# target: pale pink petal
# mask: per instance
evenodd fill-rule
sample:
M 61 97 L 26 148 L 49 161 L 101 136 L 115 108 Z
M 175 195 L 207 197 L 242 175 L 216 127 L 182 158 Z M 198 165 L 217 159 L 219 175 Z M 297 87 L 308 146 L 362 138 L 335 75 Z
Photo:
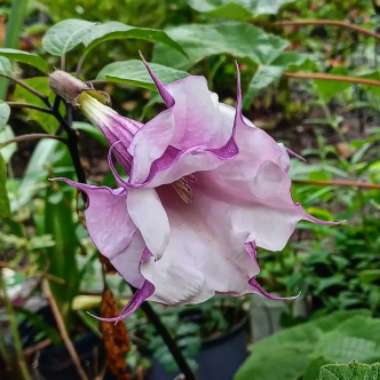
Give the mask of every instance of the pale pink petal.
M 147 247 L 156 260 L 160 259 L 164 252 L 169 241 L 170 229 L 168 217 L 166 212 L 155 190 L 153 189 L 128 190 L 127 205 L 128 213 L 134 224 L 139 230 L 144 240 Z
M 64 178 L 57 178 L 85 193 L 88 199 L 88 204 L 85 212 L 86 226 L 90 236 L 96 246 L 103 255 L 110 259 L 125 251 L 131 241 L 136 229 L 136 227 L 128 214 L 126 202 L 127 198 L 127 192 L 121 188 L 114 190 L 107 187 L 101 187 L 80 183 Z

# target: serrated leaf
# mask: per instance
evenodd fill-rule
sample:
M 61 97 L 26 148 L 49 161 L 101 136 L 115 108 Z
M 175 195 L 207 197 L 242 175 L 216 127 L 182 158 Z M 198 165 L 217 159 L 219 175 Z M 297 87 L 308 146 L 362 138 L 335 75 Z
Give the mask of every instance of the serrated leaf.
M 380 380 L 380 364 L 376 363 L 371 365 L 360 363 L 351 363 L 346 365 L 338 364 L 328 364 L 322 367 L 319 374 L 318 380 Z
M 272 1 L 264 0 L 188 0 L 188 4 L 194 9 L 200 12 L 206 13 L 212 16 L 216 16 L 231 19 L 240 19 L 244 20 L 263 15 L 276 14 L 282 6 L 288 3 L 294 2 L 296 0 L 270 0 Z
M 49 67 L 47 63 L 43 58 L 38 55 L 34 53 L 30 53 L 22 50 L 7 48 L 0 48 L 0 55 L 14 61 L 32 66 L 45 73 L 47 72 Z
M 182 54 L 186 55 L 186 54 L 181 46 L 167 35 L 165 31 L 156 29 L 131 26 L 120 22 L 111 21 L 105 23 L 93 25 L 84 35 L 82 41 L 85 46 L 86 46 L 85 53 L 88 52 L 101 43 L 109 40 L 126 39 L 136 39 L 143 40 L 155 43 L 159 42 L 171 47 Z
M 0 73 L 6 75 L 10 76 L 12 73 L 12 67 L 11 63 L 9 59 L 5 57 L 0 57 Z
M 42 46 L 45 51 L 55 56 L 62 56 L 76 47 L 82 42 L 84 35 L 95 23 L 84 20 L 74 19 L 67 19 L 56 24 L 51 27 L 44 36 L 42 40 Z
M 10 213 L 10 206 L 6 188 L 6 177 L 7 171 L 5 162 L 3 158 L 0 153 L 0 218 L 2 218 L 9 217 Z
M 189 24 L 167 29 L 168 35 L 182 45 L 189 58 L 182 56 L 173 50 L 158 44 L 155 49 L 153 61 L 162 64 L 178 68 L 188 67 L 209 56 L 223 54 L 229 54 L 235 57 L 248 58 L 258 64 L 271 64 L 281 53 L 288 45 L 288 41 L 247 23 L 235 22 L 222 22 L 224 23 L 206 24 Z
M 103 79 L 118 83 L 123 83 L 145 88 L 152 89 L 155 87 L 142 61 L 136 60 L 115 62 L 105 66 L 98 74 L 97 79 Z M 150 66 L 162 82 L 169 83 L 187 76 L 189 74 L 184 71 L 178 70 L 158 64 L 151 63 Z

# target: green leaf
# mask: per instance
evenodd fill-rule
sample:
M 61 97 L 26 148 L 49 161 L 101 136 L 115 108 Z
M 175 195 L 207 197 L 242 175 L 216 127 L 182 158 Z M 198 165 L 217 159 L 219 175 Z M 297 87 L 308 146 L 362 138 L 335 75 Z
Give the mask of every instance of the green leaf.
M 47 175 L 49 167 L 55 161 L 55 151 L 60 143 L 56 140 L 50 140 L 46 139 L 39 142 L 34 150 L 32 155 L 29 161 L 20 185 L 12 201 L 12 210 L 17 210 L 26 205 L 40 189 L 46 187 Z
M 7 170 L 5 162 L 2 156 L 0 154 L 0 218 L 2 218 L 9 217 L 10 213 L 10 206 L 7 192 L 6 187 L 6 180 Z
M 43 58 L 38 55 L 34 53 L 30 53 L 22 50 L 7 48 L 0 48 L 0 56 L 3 56 L 9 59 L 14 61 L 32 66 L 45 73 L 47 72 L 49 67 L 47 63 Z
M 260 91 L 279 79 L 280 79 L 284 71 L 284 67 L 280 66 L 266 65 L 260 65 L 256 71 L 250 82 L 246 93 L 244 97 L 244 107 L 248 107 L 254 98 L 258 95 Z
M 313 82 L 316 90 L 321 99 L 326 103 L 330 101 L 336 95 L 345 90 L 351 86 L 351 84 L 342 82 L 327 80 L 314 80 Z M 332 74 L 345 75 L 347 74 L 347 69 L 339 67 L 333 69 L 328 73 Z
M 302 377 L 306 370 L 310 371 L 312 360 L 316 366 L 315 358 L 321 355 L 322 340 L 332 332 L 338 331 L 339 337 L 348 337 L 351 333 L 356 345 L 360 340 L 362 344 L 368 338 L 358 326 L 365 326 L 366 329 L 370 328 L 372 336 L 376 336 L 375 328 L 380 326 L 379 322 L 369 317 L 369 311 L 341 311 L 294 327 L 283 330 L 254 344 L 252 352 L 235 376 L 234 380 L 270 380 L 274 379 L 289 380 L 297 380 Z M 327 347 L 323 346 L 323 354 L 343 358 L 351 357 L 353 353 L 351 346 L 342 348 L 340 344 L 329 351 Z M 375 351 L 370 351 L 373 347 L 372 342 L 367 342 L 371 347 L 365 344 L 361 346 L 366 348 L 362 350 L 363 356 L 370 357 Z M 352 344 L 353 340 L 345 340 L 345 343 Z
M 371 365 L 360 363 L 354 363 L 356 362 L 344 365 L 340 364 L 329 364 L 325 365 L 321 368 L 318 380 L 380 380 L 380 364 L 376 363 Z
M 12 67 L 11 63 L 9 59 L 5 57 L 0 57 L 0 73 L 6 75 L 10 76 L 12 73 Z
M 54 133 L 57 128 L 58 128 L 59 124 L 55 117 L 49 114 L 41 112 L 37 110 L 29 109 L 25 108 L 24 111 L 27 116 L 28 120 L 33 120 L 39 124 L 47 133 Z M 13 95 L 14 100 L 28 103 L 36 105 L 42 107 L 47 108 L 43 101 L 37 98 L 28 91 L 22 87 L 17 85 Z M 50 90 L 47 77 L 35 77 L 28 79 L 24 79 L 24 83 L 25 82 L 40 92 L 46 95 L 53 101 L 54 97 L 54 93 Z
M 143 40 L 155 43 L 160 42 L 174 49 L 184 55 L 186 54 L 181 46 L 167 35 L 164 31 L 156 29 L 138 27 L 132 26 L 118 22 L 111 21 L 101 24 L 97 24 L 89 28 L 88 32 L 84 34 L 82 42 L 86 47 L 85 54 L 101 43 L 107 41 L 121 39 L 136 39 Z
M 231 19 L 239 19 L 244 20 L 263 15 L 276 14 L 284 4 L 294 2 L 294 0 L 270 0 L 272 1 L 264 0 L 188 0 L 188 4 L 194 9 L 200 12 L 206 13 L 212 16 L 216 16 Z
M 272 380 L 276 379 L 287 380 L 295 380 L 299 379 L 305 370 L 308 364 L 308 359 L 307 354 L 312 352 L 312 345 L 309 346 L 293 344 L 276 348 L 272 351 L 261 351 L 257 352 L 254 348 L 251 356 L 238 371 L 233 380 Z
M 11 143 L 13 144 L 9 144 L 2 148 L 0 148 L 0 154 L 3 158 L 6 163 L 8 163 L 13 154 L 16 150 L 17 145 L 15 144 L 17 143 Z M 9 125 L 4 125 L 6 126 L 0 127 L 0 145 L 5 142 L 15 137 L 13 131 Z
M 65 280 L 65 284 L 52 283 L 52 290 L 59 301 L 67 306 L 71 304 L 72 297 L 76 294 L 79 283 L 79 272 L 76 259 L 76 251 L 78 247 L 78 240 L 75 231 L 76 226 L 73 217 L 73 211 L 71 206 L 74 198 L 74 190 L 66 188 L 64 192 L 61 187 L 57 188 L 49 186 L 46 194 L 45 209 L 45 219 L 44 232 L 52 235 L 55 242 L 54 246 L 46 249 L 49 266 L 49 273 Z
M 247 92 L 244 97 L 244 107 L 246 108 L 250 105 L 252 101 L 260 92 L 262 90 L 275 82 L 280 79 L 284 71 L 291 67 L 296 67 L 303 64 L 310 57 L 306 54 L 304 54 L 293 52 L 283 52 L 269 65 L 259 65 L 248 86 Z
M 281 53 L 288 45 L 287 41 L 250 24 L 238 22 L 223 22 L 225 23 L 207 24 L 189 24 L 167 29 L 168 35 L 182 45 L 188 56 L 187 58 L 180 55 L 172 49 L 169 49 L 160 44 L 156 46 L 154 53 L 154 61 L 168 66 L 181 67 L 188 67 L 209 56 L 223 54 L 229 54 L 235 57 L 248 58 L 258 64 L 271 64 Z
M 42 46 L 45 51 L 54 56 L 62 56 L 76 47 L 82 42 L 84 36 L 95 23 L 84 20 L 74 19 L 67 19 L 56 24 L 49 29 L 42 40 Z
M 10 113 L 10 108 L 8 104 L 6 102 L 0 101 L 0 129 L 6 125 L 9 119 Z
M 95 140 L 102 144 L 104 146 L 108 146 L 108 144 L 105 138 L 101 132 L 100 133 L 99 129 L 88 123 L 84 122 L 74 122 L 72 127 L 76 130 L 82 131 L 84 132 Z
M 155 88 L 153 82 L 141 60 L 129 60 L 125 61 L 115 62 L 105 66 L 98 74 L 97 79 L 103 80 L 102 79 L 118 83 L 122 83 L 145 88 L 151 89 Z M 169 83 L 187 76 L 186 72 L 178 70 L 158 64 L 151 63 L 150 65 L 152 69 L 163 83 Z

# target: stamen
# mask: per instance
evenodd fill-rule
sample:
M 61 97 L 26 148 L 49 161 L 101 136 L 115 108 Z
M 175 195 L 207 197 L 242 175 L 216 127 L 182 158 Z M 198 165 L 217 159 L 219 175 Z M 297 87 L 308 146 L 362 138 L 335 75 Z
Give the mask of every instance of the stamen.
M 191 184 L 195 183 L 197 178 L 193 175 L 189 175 L 187 176 L 182 178 L 176 181 L 172 184 L 173 189 L 175 190 L 177 194 L 185 204 L 189 204 L 192 202 L 193 198 L 193 194 Z

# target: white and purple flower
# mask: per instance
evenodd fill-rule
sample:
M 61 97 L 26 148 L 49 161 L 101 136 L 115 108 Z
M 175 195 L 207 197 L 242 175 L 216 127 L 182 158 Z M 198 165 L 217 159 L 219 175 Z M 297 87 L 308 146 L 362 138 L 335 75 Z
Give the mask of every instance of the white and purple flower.
M 124 279 L 137 290 L 130 302 L 116 318 L 107 319 L 116 321 L 128 316 L 147 299 L 170 305 L 200 303 L 217 294 L 241 295 L 249 293 L 256 293 L 271 299 L 281 298 L 267 292 L 258 284 L 256 277 L 260 270 L 256 257 L 256 246 L 273 251 L 282 251 L 300 219 L 325 224 L 305 212 L 301 206 L 293 202 L 290 191 L 291 181 L 288 175 L 289 157 L 287 150 L 272 139 L 269 135 L 242 116 L 240 78 L 238 74 L 236 109 L 220 102 L 216 94 L 208 90 L 206 78 L 192 75 L 164 86 L 146 64 L 146 66 L 166 106 L 165 110 L 145 124 L 123 117 L 85 92 L 79 96 L 80 109 L 103 133 L 110 144 L 109 165 L 120 188 L 114 189 L 83 184 L 66 179 L 67 183 L 87 194 L 88 206 L 85 212 L 87 229 L 94 243 L 102 254 L 106 256 Z M 113 155 L 130 176 L 125 180 L 119 175 L 114 166 Z

